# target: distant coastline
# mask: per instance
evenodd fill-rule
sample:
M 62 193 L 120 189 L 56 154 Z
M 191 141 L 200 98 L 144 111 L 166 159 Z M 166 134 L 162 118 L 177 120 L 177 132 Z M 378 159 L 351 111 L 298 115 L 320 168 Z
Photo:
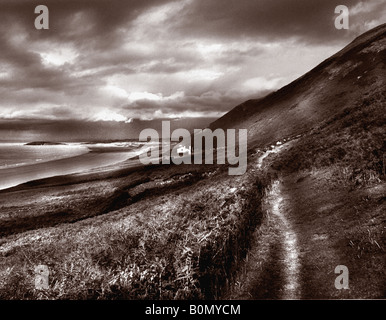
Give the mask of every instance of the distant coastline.
M 65 145 L 64 143 L 58 142 L 42 141 L 35 141 L 31 142 L 25 143 L 25 145 L 30 146 L 34 146 L 51 145 Z
M 5 146 L 3 151 L 7 154 L 12 154 L 22 162 L 22 164 L 9 164 L 3 167 L 0 166 L 0 190 L 2 190 L 10 188 L 33 181 L 67 175 L 108 172 L 112 171 L 141 166 L 137 156 L 141 153 L 145 143 L 136 143 L 132 145 L 119 144 L 115 143 L 99 144 L 94 145 L 84 143 L 73 146 L 67 143 L 42 141 L 35 141 L 16 146 Z M 21 160 L 23 155 L 19 156 L 19 152 L 23 150 L 26 146 L 35 149 L 34 146 L 40 146 L 45 149 L 51 146 L 60 157 L 48 158 L 45 162 L 44 153 L 48 150 L 41 150 L 37 147 L 38 152 L 33 151 L 33 155 L 40 158 L 39 161 L 28 159 L 28 161 Z M 76 153 L 70 153 L 66 156 L 67 153 L 66 148 L 74 148 L 81 150 Z M 30 154 L 31 150 L 26 153 Z M 7 157 L 3 160 L 7 161 Z

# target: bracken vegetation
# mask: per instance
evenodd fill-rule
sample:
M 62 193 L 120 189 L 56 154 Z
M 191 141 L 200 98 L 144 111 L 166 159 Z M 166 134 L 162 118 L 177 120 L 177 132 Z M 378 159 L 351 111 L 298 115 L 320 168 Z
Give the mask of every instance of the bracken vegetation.
M 232 275 L 248 249 L 250 236 L 259 221 L 260 195 L 263 184 L 250 175 L 235 178 L 214 170 L 205 174 L 211 179 L 204 179 L 196 183 L 194 188 L 190 188 L 191 181 L 177 190 L 161 196 L 150 197 L 108 213 L 73 223 L 59 225 L 48 228 L 35 230 L 13 236 L 1 246 L 0 299 L 187 299 L 216 298 L 226 289 Z M 36 290 L 34 284 L 34 268 L 41 264 L 48 265 L 50 272 L 48 290 Z M 123 192 L 115 192 L 116 197 Z

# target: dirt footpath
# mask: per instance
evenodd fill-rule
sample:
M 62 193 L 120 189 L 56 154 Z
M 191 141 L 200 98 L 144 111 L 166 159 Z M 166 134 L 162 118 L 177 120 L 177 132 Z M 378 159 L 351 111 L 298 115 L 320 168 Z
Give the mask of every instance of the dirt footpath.
M 293 175 L 276 180 L 270 187 L 263 204 L 264 218 L 262 225 L 255 232 L 252 247 L 245 261 L 244 267 L 238 276 L 230 297 L 232 299 L 343 299 L 385 298 L 385 199 L 386 187 L 384 183 L 379 185 L 358 190 L 350 190 L 346 187 L 332 184 L 328 178 L 328 172 L 323 170 L 299 176 Z M 335 273 L 335 268 L 340 265 L 347 266 L 349 273 L 348 279 L 349 289 L 337 289 L 334 282 L 339 275 Z

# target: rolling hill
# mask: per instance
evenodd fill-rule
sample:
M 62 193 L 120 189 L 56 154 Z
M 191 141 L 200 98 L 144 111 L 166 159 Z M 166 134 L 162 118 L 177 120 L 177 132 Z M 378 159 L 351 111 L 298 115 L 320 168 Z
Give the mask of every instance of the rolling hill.
M 264 146 L 285 137 L 289 137 L 308 132 L 320 123 L 337 115 L 364 97 L 370 97 L 384 92 L 386 73 L 386 23 L 360 36 L 343 49 L 295 81 L 261 99 L 247 101 L 239 105 L 225 115 L 209 125 L 212 130 L 219 128 L 248 128 L 248 140 L 249 146 Z
M 385 298 L 385 257 L 384 250 L 386 243 L 384 233 L 386 200 L 385 195 L 386 111 L 386 25 L 382 24 L 357 38 L 353 42 L 306 74 L 290 84 L 262 99 L 246 101 L 212 124 L 210 128 L 248 128 L 249 162 L 259 176 L 268 176 L 266 195 L 263 201 L 265 216 L 255 236 L 241 274 L 236 282 L 244 286 L 235 286 L 230 298 L 235 299 L 297 299 L 301 297 L 309 299 L 322 299 Z M 347 266 L 350 273 L 350 287 L 344 290 L 337 289 L 334 285 L 334 271 L 337 265 Z

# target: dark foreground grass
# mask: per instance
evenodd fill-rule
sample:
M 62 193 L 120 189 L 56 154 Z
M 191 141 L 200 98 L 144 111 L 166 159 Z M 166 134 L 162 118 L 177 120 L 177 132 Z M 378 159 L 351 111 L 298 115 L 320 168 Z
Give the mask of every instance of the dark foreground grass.
M 261 182 L 249 173 L 241 177 L 231 177 L 217 170 L 208 172 L 201 172 L 200 179 L 192 179 L 190 173 L 167 175 L 163 173 L 162 178 L 136 184 L 129 189 L 113 188 L 97 208 L 101 214 L 89 215 L 94 208 L 87 205 L 88 215 L 79 220 L 45 226 L 3 237 L 0 243 L 0 299 L 207 299 L 218 298 L 226 290 L 234 272 L 247 252 L 251 235 L 260 220 L 260 195 L 263 187 Z M 36 290 L 34 269 L 38 265 L 48 265 L 49 271 L 49 290 Z M 154 186 L 174 186 L 157 195 L 150 192 Z M 78 185 L 77 194 L 82 195 Z M 122 181 L 116 185 L 125 186 Z M 78 211 L 82 209 L 77 201 Z

